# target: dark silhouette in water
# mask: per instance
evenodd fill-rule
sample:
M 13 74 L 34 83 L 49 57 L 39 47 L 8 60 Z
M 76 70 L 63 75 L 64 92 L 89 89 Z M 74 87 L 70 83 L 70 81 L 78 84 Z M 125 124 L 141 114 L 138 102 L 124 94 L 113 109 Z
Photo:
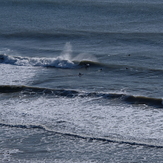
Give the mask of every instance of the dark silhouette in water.
M 83 74 L 79 72 L 78 76 L 82 76 Z

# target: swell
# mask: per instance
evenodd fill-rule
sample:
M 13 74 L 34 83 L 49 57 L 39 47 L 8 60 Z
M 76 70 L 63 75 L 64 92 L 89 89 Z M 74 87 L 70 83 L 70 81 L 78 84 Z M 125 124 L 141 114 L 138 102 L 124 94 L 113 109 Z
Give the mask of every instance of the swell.
M 111 39 L 115 38 L 120 39 L 131 39 L 135 40 L 139 38 L 150 39 L 155 38 L 155 39 L 163 37 L 163 33 L 161 32 L 116 32 L 112 31 L 112 32 L 106 30 L 100 31 L 102 30 L 92 30 L 86 29 L 88 30 L 78 30 L 80 29 L 66 30 L 59 29 L 55 30 L 42 32 L 38 31 L 23 31 L 19 32 L 3 33 L 1 31 L 0 35 L 1 37 L 12 38 L 22 38 L 41 39 L 57 39 L 62 38 L 64 39 L 69 38 L 73 39 L 86 38 L 91 39 L 89 38 L 96 39 L 94 38 L 99 39 L 99 38 L 106 39 Z M 138 23 L 140 23 L 139 21 Z
M 131 31 L 124 33 L 126 32 L 110 32 L 106 31 L 100 32 L 103 30 L 101 29 L 97 29 L 96 31 L 92 31 L 91 32 L 92 26 L 88 27 L 91 28 L 89 31 L 89 29 L 82 31 L 78 30 L 78 29 L 63 31 L 59 29 L 57 30 L 59 31 L 42 32 L 38 31 L 22 32 L 8 33 L 1 33 L 0 31 L 0 36 L 1 38 L 10 39 L 17 39 L 34 40 L 32 39 L 45 41 L 54 40 L 64 40 L 62 41 L 68 40 L 66 41 L 73 40 L 80 40 L 91 41 L 89 40 L 95 41 L 100 40 L 105 42 L 109 42 L 110 45 L 117 43 L 121 43 L 131 45 L 139 45 L 156 46 L 159 48 L 163 46 L 163 33 L 161 32 L 153 32 L 136 33 Z M 137 22 L 137 24 L 141 24 L 143 22 Z M 79 27 L 74 27 L 77 28 Z
M 136 8 L 132 5 L 135 4 L 137 8 L 138 7 L 143 6 L 141 7 L 157 8 L 155 7 L 159 8 L 162 4 L 162 2 L 160 1 L 155 1 L 149 0 L 148 3 L 141 1 L 136 1 L 131 3 L 126 1 L 122 1 L 116 2 L 113 0 L 108 1 L 108 2 L 105 0 L 98 1 L 100 0 L 94 0 L 94 2 L 93 2 L 90 0 L 80 0 L 76 1 L 72 0 L 69 1 L 65 0 L 27 0 L 29 1 L 15 0 L 16 1 L 11 0 L 5 1 L 7 0 L 1 0 L 0 4 L 5 5 L 27 5 L 42 4 L 46 5 L 46 4 L 51 6 L 52 5 L 59 5 L 82 6 L 86 6 L 86 5 L 90 7 L 107 7 L 105 8 L 112 7 L 116 7 L 114 6 L 121 7 L 130 7 L 134 8 Z M 132 9 L 130 8 L 127 10 Z
M 77 133 L 64 132 L 56 131 L 48 128 L 48 127 L 41 125 L 35 125 L 31 124 L 27 125 L 23 124 L 11 124 L 1 123 L 0 121 L 0 126 L 3 127 L 17 128 L 26 129 L 36 129 L 43 130 L 47 132 L 50 132 L 54 134 L 58 134 L 64 136 L 72 137 L 82 139 L 89 141 L 94 141 L 92 140 L 107 142 L 123 144 L 133 145 L 140 146 L 148 147 L 153 148 L 163 148 L 163 145 L 158 144 L 156 143 L 152 143 L 144 142 L 133 140 L 126 140 L 113 138 L 105 137 L 96 137 L 87 135 L 75 134 Z
M 74 90 L 57 89 L 43 88 L 36 87 L 22 86 L 16 86 L 4 85 L 0 85 L 0 93 L 19 93 L 31 96 L 36 95 L 46 95 L 64 97 L 72 98 L 77 97 L 85 98 L 90 97 L 90 98 L 99 97 L 110 100 L 115 99 L 116 99 L 129 104 L 143 104 L 159 108 L 163 108 L 163 102 L 161 98 L 156 98 L 141 96 L 137 96 L 125 94 L 112 93 L 108 93 L 90 92 L 81 92 Z
M 49 39 L 47 40 L 52 39 L 52 40 L 57 39 L 57 40 L 60 39 L 64 39 L 68 38 L 73 39 L 78 38 L 83 36 L 83 35 L 78 33 L 77 31 L 77 33 L 73 33 L 73 30 L 72 32 L 68 31 L 59 31 L 61 32 L 57 31 L 58 32 L 52 31 L 48 33 L 49 32 L 47 32 L 31 31 L 29 32 L 23 32 L 7 33 L 1 33 L 0 36 L 6 38 L 10 39 L 15 38 L 31 39 L 37 39 L 41 40 L 40 39 L 44 40 Z

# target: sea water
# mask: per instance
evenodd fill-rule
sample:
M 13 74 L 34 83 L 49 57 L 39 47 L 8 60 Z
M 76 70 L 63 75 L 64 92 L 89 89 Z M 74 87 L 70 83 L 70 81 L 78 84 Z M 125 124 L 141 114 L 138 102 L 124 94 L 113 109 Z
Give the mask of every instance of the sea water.
M 113 163 L 118 162 L 163 162 L 162 154 L 163 150 L 163 105 L 162 101 L 163 93 L 162 89 L 163 69 L 162 59 L 163 51 L 163 2 L 160 0 L 151 1 L 151 0 L 77 0 L 0 0 L 0 7 L 0 113 L 0 162 L 4 163 L 9 162 L 31 163 L 62 162 L 70 163 L 75 162 L 109 162 Z

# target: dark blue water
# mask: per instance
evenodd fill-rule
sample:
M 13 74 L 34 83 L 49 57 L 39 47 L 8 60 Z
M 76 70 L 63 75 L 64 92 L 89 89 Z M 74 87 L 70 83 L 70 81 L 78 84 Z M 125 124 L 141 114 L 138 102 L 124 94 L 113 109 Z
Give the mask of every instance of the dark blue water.
M 0 104 L 0 158 L 1 162 L 45 163 L 46 162 L 114 162 L 163 162 L 162 155 L 163 149 L 163 134 L 162 130 L 163 106 L 162 100 L 163 94 L 162 90 L 163 68 L 162 62 L 163 46 L 163 2 L 159 0 L 152 1 L 148 0 L 139 1 L 131 0 L 123 0 L 119 1 L 109 0 L 71 0 L 67 1 L 63 0 L 0 0 Z

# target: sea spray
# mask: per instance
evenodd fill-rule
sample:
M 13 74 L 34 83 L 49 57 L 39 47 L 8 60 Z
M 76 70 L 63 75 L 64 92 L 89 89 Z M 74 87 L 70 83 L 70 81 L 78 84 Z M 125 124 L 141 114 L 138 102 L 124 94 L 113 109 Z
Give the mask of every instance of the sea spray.
M 0 63 L 15 65 L 20 66 L 39 66 L 46 67 L 63 68 L 76 68 L 81 67 L 77 65 L 79 65 L 81 61 L 91 61 L 96 62 L 97 60 L 95 56 L 84 53 L 78 54 L 77 56 L 73 56 L 72 46 L 69 41 L 65 45 L 63 50 L 59 56 L 52 58 L 48 58 L 42 57 L 44 58 L 34 57 L 27 57 L 17 56 L 13 56 L 6 54 L 0 54 Z

